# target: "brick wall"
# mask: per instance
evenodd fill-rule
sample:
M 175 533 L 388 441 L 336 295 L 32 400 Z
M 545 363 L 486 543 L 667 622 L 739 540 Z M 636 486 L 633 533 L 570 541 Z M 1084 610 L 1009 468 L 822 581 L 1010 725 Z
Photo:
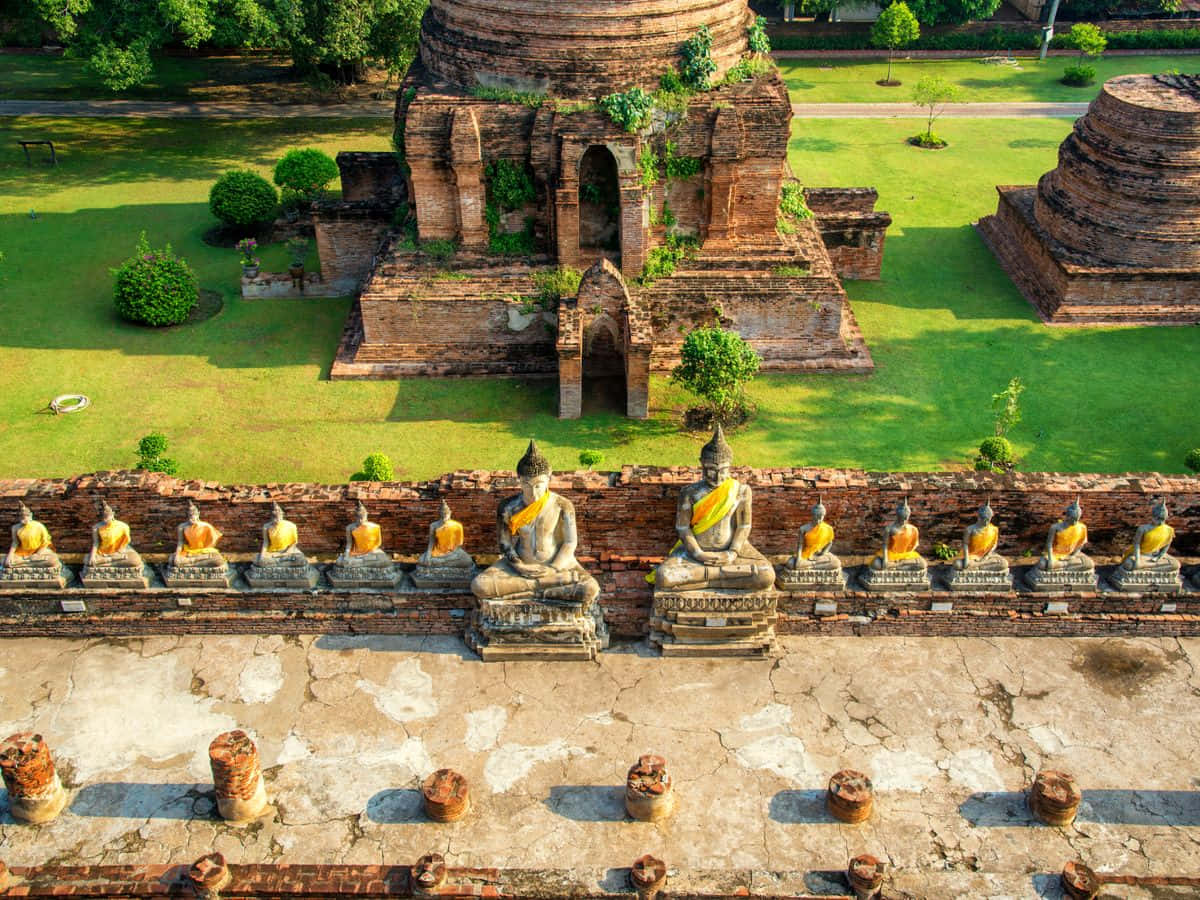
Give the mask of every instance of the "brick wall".
M 339 168 L 342 188 L 342 200 L 347 201 L 368 201 L 395 206 L 407 200 L 407 188 L 405 179 L 401 176 L 398 159 L 393 152 L 356 152 L 344 151 L 337 154 L 336 161 Z
M 387 206 L 365 201 L 354 202 L 343 201 L 314 204 L 314 223 L 316 240 L 324 281 L 338 286 L 339 294 L 355 293 L 370 268 L 375 254 L 391 222 L 393 212 Z

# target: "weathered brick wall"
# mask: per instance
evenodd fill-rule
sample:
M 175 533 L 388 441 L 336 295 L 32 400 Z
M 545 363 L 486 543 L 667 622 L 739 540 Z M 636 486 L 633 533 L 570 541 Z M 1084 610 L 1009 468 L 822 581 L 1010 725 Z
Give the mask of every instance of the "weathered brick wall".
M 339 168 L 342 188 L 342 200 L 347 201 L 366 201 L 396 205 L 407 200 L 407 185 L 400 172 L 398 159 L 393 152 L 356 152 L 344 151 L 337 154 L 336 161 Z
M 838 277 L 865 280 L 879 280 L 881 270 L 886 232 L 892 221 L 888 213 L 874 211 L 877 194 L 874 188 L 806 188 L 804 192 L 807 204 L 814 214 L 821 237 Z
M 341 293 L 354 293 L 369 270 L 382 239 L 390 225 L 392 214 L 388 208 L 375 203 L 342 201 L 315 204 L 314 209 L 314 223 L 317 246 L 324 280 L 338 286 Z

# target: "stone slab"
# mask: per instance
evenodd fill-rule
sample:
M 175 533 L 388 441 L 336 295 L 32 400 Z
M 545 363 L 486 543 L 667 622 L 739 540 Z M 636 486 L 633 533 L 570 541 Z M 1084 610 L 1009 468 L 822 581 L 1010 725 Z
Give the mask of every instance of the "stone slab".
M 154 576 L 153 569 L 146 564 L 141 567 L 89 566 L 85 565 L 80 574 L 80 582 L 85 589 L 126 589 L 143 590 L 148 589 Z
M 227 564 L 221 567 L 175 567 L 165 564 L 162 569 L 162 579 L 167 588 L 230 589 L 238 574 L 234 567 Z
M 315 590 L 320 580 L 321 574 L 318 568 L 310 564 L 306 566 L 264 567 L 253 565 L 248 566 L 243 574 L 246 582 L 252 590 Z

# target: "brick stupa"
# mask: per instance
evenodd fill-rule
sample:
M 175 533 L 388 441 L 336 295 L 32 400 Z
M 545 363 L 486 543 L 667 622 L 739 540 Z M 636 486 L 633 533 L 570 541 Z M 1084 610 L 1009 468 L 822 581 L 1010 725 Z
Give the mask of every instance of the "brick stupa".
M 998 212 L 979 221 L 979 232 L 1014 282 L 1046 323 L 1082 325 L 1135 324 L 1188 324 L 1200 321 L 1200 78 L 1176 75 L 1126 75 L 1109 80 L 1059 149 L 1059 167 L 1043 175 L 1037 186 L 999 186 Z
M 878 278 L 888 215 L 874 211 L 875 191 L 868 189 L 808 190 L 815 217 L 777 231 L 781 188 L 792 176 L 786 161 L 792 113 L 786 89 L 775 71 L 721 84 L 726 73 L 748 55 L 748 29 L 754 19 L 744 0 L 432 0 L 422 26 L 420 56 L 398 92 L 394 134 L 403 158 L 361 153 L 340 155 L 344 202 L 317 212 L 317 239 L 324 266 L 337 278 L 358 277 L 361 289 L 331 371 L 333 378 L 390 378 L 415 375 L 558 375 L 560 417 L 579 416 L 583 379 L 597 376 L 623 385 L 628 415 L 647 416 L 649 374 L 671 369 L 688 330 L 720 322 L 749 340 L 773 371 L 869 371 L 872 366 L 838 276 Z M 648 126 L 629 134 L 597 107 L 597 98 L 633 88 L 656 91 L 661 76 L 681 63 L 681 46 L 704 26 L 712 33 L 713 86 L 671 109 L 656 109 Z M 495 207 L 489 166 L 501 159 L 527 172 L 535 193 L 519 210 Z M 653 249 L 664 245 L 671 233 L 696 238 L 700 246 L 671 275 L 643 285 L 638 280 Z M 563 265 L 586 272 L 579 296 L 541 304 L 535 275 Z M 389 228 L 400 202 L 413 209 L 420 241 L 452 241 L 458 248 L 450 259 L 434 260 Z M 529 230 L 535 253 L 515 259 L 488 252 L 495 235 Z M 660 158 L 656 180 L 643 178 L 649 152 Z M 668 154 L 689 164 L 670 174 L 661 162 Z

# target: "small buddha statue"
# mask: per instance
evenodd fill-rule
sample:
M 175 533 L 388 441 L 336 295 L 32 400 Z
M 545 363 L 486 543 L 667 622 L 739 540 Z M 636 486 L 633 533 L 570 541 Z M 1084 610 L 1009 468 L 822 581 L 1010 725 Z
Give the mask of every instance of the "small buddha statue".
M 164 583 L 169 587 L 227 587 L 231 586 L 232 572 L 217 546 L 222 534 L 215 526 L 201 519 L 199 509 L 194 502 L 188 501 L 187 520 L 178 526 L 176 548 L 169 558 L 164 570 Z
M 911 513 L 907 498 L 903 498 L 897 505 L 894 519 L 884 530 L 881 550 L 871 561 L 860 577 L 863 587 L 869 590 L 927 590 L 931 588 L 927 562 L 918 551 L 919 531 L 909 520 Z
M 347 526 L 345 548 L 328 571 L 327 576 L 334 587 L 388 589 L 394 589 L 404 575 L 394 564 L 390 555 L 382 549 L 382 531 L 379 525 L 369 520 L 368 511 L 360 500 L 356 507 L 356 518 Z
M 832 585 L 838 587 L 844 587 L 841 561 L 831 551 L 835 533 L 833 527 L 825 521 L 826 508 L 819 498 L 812 510 L 811 521 L 800 529 L 796 553 L 787 561 L 779 575 L 779 586 L 786 588 Z
M 142 557 L 131 547 L 131 536 L 129 526 L 116 518 L 114 510 L 107 502 L 103 502 L 100 511 L 100 521 L 92 528 L 92 545 L 81 574 L 81 580 L 84 586 L 90 588 L 108 588 L 149 587 L 149 582 L 145 572 Z
M 775 582 L 774 568 L 748 541 L 752 525 L 752 493 L 750 487 L 731 477 L 732 450 L 726 442 L 722 427 L 718 425 L 711 439 L 701 450 L 700 459 L 703 478 L 681 490 L 674 527 L 679 538 L 667 557 L 647 579 L 659 590 L 672 592 L 723 589 L 750 592 L 769 590 Z
M 44 525 L 33 518 L 32 512 L 23 502 L 19 502 L 17 523 L 12 526 L 10 547 L 0 567 L 0 583 L 7 587 L 63 588 L 68 580 L 60 560 L 53 547 L 51 535 Z
M 953 562 L 947 580 L 947 586 L 953 589 L 975 589 L 991 587 L 1011 589 L 1008 561 L 996 552 L 999 535 L 998 528 L 992 522 L 994 514 L 988 500 L 978 511 L 977 519 L 964 530 L 962 545 L 962 556 Z
M 286 519 L 282 507 L 277 503 L 273 503 L 271 518 L 263 525 L 261 546 L 251 566 L 246 572 L 245 577 L 250 586 L 257 589 L 314 589 L 320 575 L 298 546 L 298 529 L 294 523 Z
M 1081 551 L 1088 539 L 1086 526 L 1081 520 L 1082 511 L 1077 497 L 1065 510 L 1062 519 L 1049 528 L 1045 554 L 1026 574 L 1027 585 L 1034 590 L 1061 590 L 1073 587 L 1095 589 L 1096 582 L 1094 561 Z
M 428 531 L 428 544 L 426 550 L 419 558 L 412 579 L 418 588 L 468 589 L 476 573 L 475 561 L 463 547 L 464 533 L 462 525 L 452 517 L 451 509 L 444 499 L 440 507 L 439 518 L 430 524 Z
M 516 468 L 521 492 L 502 501 L 496 513 L 500 558 L 472 580 L 470 587 L 479 604 L 466 640 L 486 659 L 514 659 L 533 655 L 542 658 L 593 658 L 597 650 L 608 645 L 608 633 L 597 601 L 601 587 L 574 557 L 578 541 L 574 504 L 549 488 L 552 467 L 532 440 Z
M 1178 591 L 1182 589 L 1180 578 L 1180 562 L 1168 553 L 1175 536 L 1175 530 L 1167 524 L 1168 510 L 1164 500 L 1160 499 L 1151 506 L 1151 522 L 1141 525 L 1135 533 L 1131 548 L 1109 578 L 1110 582 L 1119 590 L 1132 591 Z

